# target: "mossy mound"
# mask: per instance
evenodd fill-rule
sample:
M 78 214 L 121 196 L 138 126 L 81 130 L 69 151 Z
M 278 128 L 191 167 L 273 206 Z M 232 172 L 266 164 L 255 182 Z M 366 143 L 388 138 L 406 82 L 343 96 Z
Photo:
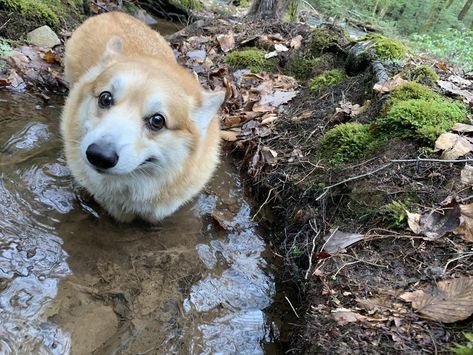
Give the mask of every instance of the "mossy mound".
M 382 206 L 378 211 L 379 215 L 389 228 L 398 229 L 404 229 L 407 225 L 407 220 L 408 216 L 406 210 L 413 204 L 409 201 L 404 202 L 397 200 L 392 200 L 391 202 Z
M 439 76 L 432 67 L 425 65 L 420 65 L 413 68 L 407 70 L 405 74 L 408 79 L 416 82 L 420 82 L 425 83 L 432 84 L 439 80 Z
M 243 50 L 235 51 L 228 54 L 225 59 L 225 62 L 233 68 L 236 69 L 249 69 L 253 72 L 263 72 L 265 71 L 270 72 L 275 70 L 277 65 L 275 58 L 265 59 L 265 54 L 266 54 L 263 50 L 252 48 Z
M 340 124 L 326 132 L 320 144 L 321 152 L 323 152 L 323 156 L 332 164 L 337 164 L 354 160 L 359 159 L 378 148 L 383 142 L 370 131 L 370 127 L 371 126 L 359 123 L 343 123 L 345 124 Z
M 458 102 L 453 102 L 445 100 L 421 99 L 409 99 L 411 100 L 397 102 L 390 107 L 385 117 L 378 119 L 376 123 L 381 131 L 392 137 L 413 138 L 422 143 L 432 144 L 438 137 L 442 133 L 450 129 L 454 123 L 463 122 L 466 118 L 467 113 L 464 105 Z
M 360 39 L 363 41 L 372 41 L 372 47 L 374 48 L 376 55 L 380 60 L 389 61 L 401 60 L 404 59 L 407 53 L 407 48 L 402 42 L 387 37 L 379 34 L 370 34 Z
M 53 27 L 57 27 L 61 22 L 61 18 L 65 17 L 71 12 L 77 13 L 79 8 L 82 4 L 82 0 L 69 0 L 65 1 L 57 0 L 0 0 L 0 9 L 11 11 L 20 15 L 33 18 L 43 22 Z
M 310 82 L 309 87 L 312 92 L 318 92 L 324 89 L 330 88 L 338 84 L 347 78 L 347 77 L 344 71 L 339 69 L 332 69 L 334 70 L 327 71 L 313 78 Z
M 392 91 L 389 97 L 388 105 L 392 106 L 398 102 L 415 99 L 432 100 L 444 100 L 442 96 L 438 94 L 428 87 L 419 83 L 413 82 L 409 82 L 401 85 Z
M 286 70 L 289 75 L 293 76 L 297 79 L 302 80 L 307 80 L 311 78 L 317 72 L 326 71 L 334 67 L 335 59 L 334 54 L 326 53 L 321 56 L 316 57 L 300 55 L 290 60 L 287 65 Z
M 312 36 L 309 45 L 309 49 L 310 55 L 316 57 L 321 55 L 325 52 L 334 48 L 335 47 L 339 46 L 339 36 L 336 32 L 329 29 L 314 29 L 312 32 Z

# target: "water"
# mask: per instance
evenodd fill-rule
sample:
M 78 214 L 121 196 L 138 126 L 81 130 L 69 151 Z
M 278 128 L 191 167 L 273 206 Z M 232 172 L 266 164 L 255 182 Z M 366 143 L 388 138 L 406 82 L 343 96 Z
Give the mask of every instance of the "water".
M 0 92 L 0 239 L 0 354 L 157 354 L 161 353 L 222 354 L 259 354 L 270 348 L 272 354 L 278 351 L 270 336 L 278 333 L 274 317 L 266 312 L 275 295 L 275 281 L 264 256 L 269 254 L 259 229 L 251 219 L 253 211 L 244 193 L 239 177 L 227 164 L 223 164 L 209 186 L 193 202 L 159 225 L 151 226 L 143 223 L 119 224 L 113 220 L 83 191 L 76 187 L 65 164 L 58 132 L 60 104 L 45 106 L 34 97 Z

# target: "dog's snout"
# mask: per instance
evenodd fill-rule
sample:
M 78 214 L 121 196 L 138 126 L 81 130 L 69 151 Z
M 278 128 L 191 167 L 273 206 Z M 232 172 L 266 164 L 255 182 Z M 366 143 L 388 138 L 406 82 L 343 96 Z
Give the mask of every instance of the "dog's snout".
M 86 155 L 89 162 L 97 168 L 105 170 L 113 167 L 117 164 L 119 157 L 113 147 L 109 144 L 98 144 L 94 143 L 89 145 L 86 151 Z

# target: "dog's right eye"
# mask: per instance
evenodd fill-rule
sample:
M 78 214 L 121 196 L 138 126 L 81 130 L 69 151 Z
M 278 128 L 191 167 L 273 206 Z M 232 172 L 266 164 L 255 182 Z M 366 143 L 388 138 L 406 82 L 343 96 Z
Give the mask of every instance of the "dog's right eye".
M 101 92 L 98 98 L 98 104 L 100 108 L 104 109 L 108 108 L 113 105 L 113 97 L 111 93 L 107 91 Z

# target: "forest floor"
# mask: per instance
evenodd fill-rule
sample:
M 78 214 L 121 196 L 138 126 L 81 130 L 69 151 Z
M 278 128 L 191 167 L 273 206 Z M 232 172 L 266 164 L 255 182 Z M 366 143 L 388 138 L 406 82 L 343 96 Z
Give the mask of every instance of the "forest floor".
M 200 19 L 168 38 L 180 62 L 194 71 L 203 85 L 211 89 L 226 89 L 227 95 L 221 117 L 226 150 L 240 168 L 249 190 L 261 203 L 253 218 L 271 227 L 273 252 L 285 267 L 279 277 L 282 285 L 299 288 L 277 302 L 290 302 L 294 309 L 285 316 L 292 327 L 293 337 L 284 340 L 287 353 L 448 353 L 455 342 L 465 344 L 463 333 L 473 331 L 473 256 L 471 223 L 472 173 L 467 161 L 471 160 L 471 126 L 466 125 L 471 114 L 473 80 L 460 76 L 446 63 L 408 53 L 403 60 L 383 65 L 388 81 L 379 83 L 368 62 L 330 85 L 326 76 L 315 90 L 312 78 L 336 69 L 351 69 L 350 49 L 357 44 L 345 36 L 343 30 L 329 24 L 317 32 L 302 23 L 246 22 L 239 18 Z M 457 132 L 444 137 L 451 146 L 434 151 L 435 138 L 424 139 L 413 133 L 432 123 L 427 119 L 438 114 L 429 112 L 426 119 L 421 111 L 420 123 L 405 124 L 401 135 L 394 125 L 371 150 L 365 149 L 382 125 L 379 120 L 390 115 L 390 95 L 412 78 L 411 70 L 422 64 L 431 67 L 439 76 L 439 81 L 420 78 L 444 103 L 465 102 Z M 50 51 L 21 45 L 3 58 L 1 87 L 20 90 L 28 87 L 47 101 L 52 92 L 66 94 L 67 85 L 62 78 L 62 46 Z M 327 133 L 336 127 L 350 127 L 345 133 L 335 131 L 335 143 L 327 140 Z M 248 52 L 241 57 L 231 55 L 247 47 L 265 52 Z M 433 126 L 444 126 L 444 121 L 434 121 Z M 458 109 L 449 107 L 442 117 Z M 406 101 L 420 99 L 407 96 Z

